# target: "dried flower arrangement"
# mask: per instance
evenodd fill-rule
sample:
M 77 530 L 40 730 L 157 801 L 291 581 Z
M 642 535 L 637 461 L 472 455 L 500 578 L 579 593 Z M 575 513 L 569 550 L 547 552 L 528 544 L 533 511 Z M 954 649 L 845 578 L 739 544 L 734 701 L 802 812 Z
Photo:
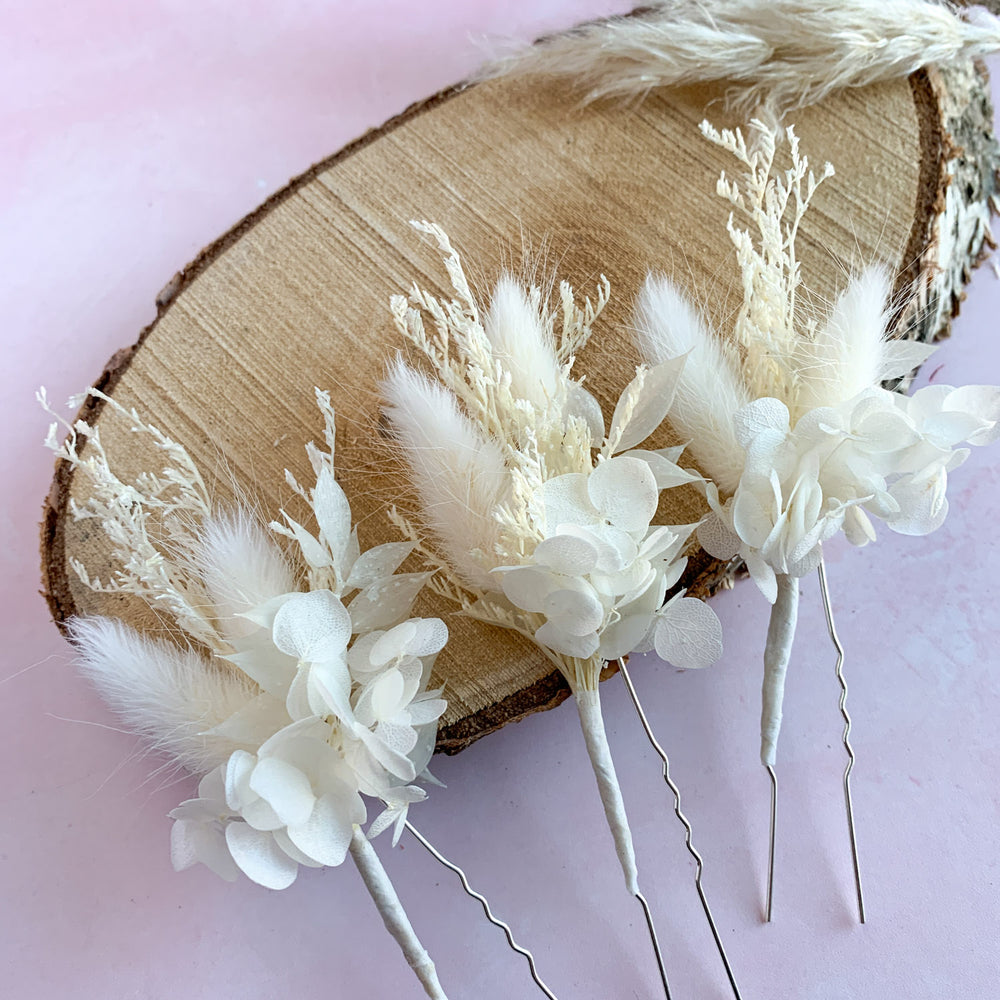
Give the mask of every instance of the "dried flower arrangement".
M 300 867 L 340 866 L 350 854 L 385 923 L 429 997 L 445 1000 L 434 964 L 421 944 L 370 840 L 392 827 L 394 846 L 405 829 L 461 880 L 515 949 L 528 958 L 532 976 L 549 998 L 529 952 L 522 950 L 458 868 L 439 853 L 408 821 L 409 807 L 425 800 L 438 720 L 447 706 L 441 691 L 428 689 L 434 660 L 449 638 L 440 618 L 410 618 L 411 607 L 430 574 L 396 572 L 415 547 L 411 542 L 390 542 L 362 551 L 347 497 L 334 475 L 335 420 L 328 393 L 315 391 L 324 426 L 325 449 L 311 442 L 306 446 L 316 483 L 307 489 L 286 472 L 287 483 L 306 504 L 317 527 L 312 532 L 285 512 L 266 529 L 248 507 L 216 511 L 204 479 L 185 448 L 104 394 L 91 389 L 163 453 L 165 466 L 124 482 L 115 472 L 96 429 L 83 421 L 52 423 L 46 445 L 89 478 L 93 492 L 71 514 L 96 521 L 111 541 L 118 567 L 109 581 L 92 578 L 78 560 L 72 568 L 90 588 L 141 597 L 184 644 L 149 638 L 112 618 L 82 617 L 69 623 L 80 667 L 129 727 L 186 769 L 201 776 L 197 795 L 172 810 L 171 857 L 177 871 L 201 862 L 228 882 L 243 874 L 270 890 L 287 888 Z M 368 814 L 367 798 L 382 802 L 382 810 L 363 831 Z M 284 536 L 294 544 L 288 554 L 274 536 Z M 42 389 L 38 400 L 52 414 Z M 59 423 L 69 434 L 60 444 Z
M 500 278 L 486 311 L 473 298 L 460 260 L 444 231 L 434 224 L 413 223 L 439 245 L 456 298 L 445 302 L 414 286 L 408 298 L 394 297 L 391 308 L 399 331 L 433 365 L 435 380 L 397 361 L 383 383 L 387 414 L 419 500 L 422 529 L 397 513 L 394 520 L 439 573 L 428 585 L 471 617 L 515 631 L 533 640 L 565 676 L 577 705 L 584 738 L 627 887 L 644 908 L 665 990 L 670 992 L 647 903 L 640 890 L 631 833 L 601 714 L 599 684 L 603 666 L 633 652 L 652 649 L 678 667 L 697 668 L 709 665 L 721 655 L 721 627 L 712 609 L 679 591 L 664 601 L 683 573 L 685 547 L 696 525 L 654 525 L 660 491 L 699 479 L 675 464 L 684 447 L 650 451 L 639 448 L 665 418 L 686 359 L 680 357 L 640 368 L 617 402 L 607 433 L 599 403 L 572 374 L 575 353 L 585 345 L 609 293 L 605 280 L 594 303 L 578 306 L 568 285 L 561 285 L 562 331 L 536 285 L 528 288 L 508 275 Z
M 740 130 L 720 132 L 703 122 L 704 137 L 732 153 L 743 169 L 741 181 L 720 177 L 717 192 L 732 206 L 728 227 L 742 278 L 743 299 L 729 336 L 721 339 L 678 289 L 664 278 L 650 275 L 638 299 L 635 322 L 641 353 L 649 364 L 684 357 L 688 360 L 679 375 L 670 416 L 675 427 L 690 439 L 690 453 L 710 478 L 705 494 L 713 513 L 697 527 L 700 544 L 717 559 L 741 559 L 763 595 L 773 606 L 765 651 L 760 754 L 776 795 L 775 764 L 785 677 L 796 626 L 800 577 L 818 569 L 831 635 L 838 649 L 837 673 L 843 687 L 844 741 L 849 758 L 844 781 L 861 921 L 864 910 L 849 785 L 853 754 L 850 745 L 842 650 L 831 618 L 821 545 L 842 530 L 848 541 L 860 547 L 876 538 L 870 514 L 900 534 L 925 535 L 940 527 L 948 512 L 947 477 L 970 453 L 962 444 L 983 445 L 1000 438 L 1000 387 L 932 385 L 908 396 L 882 386 L 907 375 L 934 351 L 933 345 L 890 339 L 886 333 L 891 305 L 889 275 L 876 265 L 856 273 L 825 315 L 812 315 L 801 304 L 802 279 L 795 244 L 797 230 L 819 183 L 834 173 L 829 163 L 818 179 L 799 150 L 796 132 L 754 120 L 748 142 Z M 775 801 L 773 797 L 767 913 L 770 919 L 773 881 Z M 774 160 L 783 134 L 792 164 L 778 171 Z M 753 231 L 739 227 L 736 215 L 746 216 Z

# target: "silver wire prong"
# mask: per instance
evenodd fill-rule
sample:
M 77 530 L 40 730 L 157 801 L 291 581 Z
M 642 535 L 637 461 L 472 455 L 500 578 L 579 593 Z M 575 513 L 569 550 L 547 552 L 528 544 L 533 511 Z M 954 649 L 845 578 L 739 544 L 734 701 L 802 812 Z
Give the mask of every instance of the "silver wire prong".
M 439 852 L 410 822 L 405 821 L 405 828 L 431 855 L 438 862 L 458 876 L 465 892 L 480 903 L 488 920 L 503 931 L 511 949 L 526 959 L 532 979 L 546 997 L 552 1000 L 559 1000 L 538 975 L 534 957 L 531 952 L 517 943 L 509 925 L 495 916 L 486 898 L 471 887 L 463 870 Z
M 773 766 L 765 765 L 771 784 L 770 815 L 769 844 L 769 852 L 766 899 L 766 921 L 771 923 L 772 917 L 773 891 L 775 862 L 775 845 L 777 801 L 777 785 L 776 776 Z
M 848 759 L 843 778 L 843 783 L 860 923 L 865 924 L 865 909 L 850 783 L 850 778 L 855 761 L 855 756 L 849 738 L 851 727 L 851 718 L 846 707 L 848 688 L 843 672 L 845 652 L 836 630 L 829 594 L 824 561 L 821 557 L 818 569 L 819 581 L 829 635 L 837 651 L 836 675 L 841 687 L 839 706 L 845 724 L 842 739 Z
M 696 862 L 695 885 L 707 920 L 736 1000 L 741 1000 L 741 995 L 710 908 L 702 883 L 704 863 L 701 855 L 695 848 L 692 841 L 693 831 L 689 821 L 681 809 L 681 798 L 679 788 L 670 776 L 668 756 L 653 733 L 623 658 L 618 661 L 619 669 L 648 740 L 661 760 L 663 777 L 674 796 L 674 810 L 675 814 L 684 827 L 687 850 Z
M 671 1000 L 671 994 L 666 971 L 657 934 L 648 902 L 642 892 L 638 892 L 634 895 L 642 907 L 653 947 L 658 968 L 665 994 L 666 1000 Z

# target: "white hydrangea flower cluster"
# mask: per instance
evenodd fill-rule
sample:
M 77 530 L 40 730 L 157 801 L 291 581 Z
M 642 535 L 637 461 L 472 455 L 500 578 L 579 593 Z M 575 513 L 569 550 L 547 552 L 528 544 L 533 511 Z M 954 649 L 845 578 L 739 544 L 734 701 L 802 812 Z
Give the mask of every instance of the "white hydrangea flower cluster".
M 747 455 L 736 493 L 723 502 L 711 484 L 707 495 L 715 513 L 698 528 L 702 547 L 718 558 L 742 557 L 762 593 L 773 603 L 777 592 L 776 573 L 799 577 L 815 570 L 821 559 L 822 543 L 841 530 L 853 545 L 863 546 L 876 537 L 870 514 L 900 534 L 922 536 L 940 527 L 948 513 L 947 478 L 970 454 L 961 444 L 985 445 L 1000 437 L 1000 388 L 987 386 L 929 386 L 909 396 L 873 387 L 835 407 L 823 406 L 805 412 L 792 427 L 788 408 L 780 399 L 761 398 L 740 409 L 735 418 L 737 439 Z
M 309 492 L 292 483 L 310 505 L 320 530 L 317 537 L 285 514 L 286 525 L 271 525 L 297 541 L 312 584 L 326 584 L 320 589 L 269 594 L 261 602 L 238 613 L 227 629 L 232 652 L 224 656 L 261 688 L 255 698 L 216 729 L 243 746 L 201 781 L 198 796 L 173 810 L 172 857 L 178 870 L 200 861 L 224 877 L 234 877 L 234 864 L 255 882 L 277 890 L 294 882 L 299 865 L 336 866 L 344 861 L 356 825 L 364 823 L 368 813 L 362 795 L 380 799 L 386 807 L 369 828 L 370 838 L 394 824 L 397 841 L 410 805 L 427 797 L 414 780 L 427 777 L 438 721 L 447 704 L 428 684 L 434 659 L 448 640 L 448 629 L 440 619 L 407 618 L 427 573 L 397 574 L 396 570 L 413 549 L 411 543 L 387 543 L 361 553 L 346 496 L 333 474 L 333 414 L 321 393 L 330 452 L 309 447 L 318 482 Z
M 439 619 L 409 619 L 391 628 L 366 632 L 348 649 L 352 628 L 348 609 L 328 590 L 280 595 L 272 626 L 250 634 L 246 648 L 232 656 L 250 675 L 267 681 L 258 697 L 219 728 L 235 740 L 257 748 L 234 751 L 226 762 L 202 779 L 197 796 L 173 810 L 172 859 L 178 871 L 200 861 L 224 878 L 234 879 L 237 867 L 255 882 L 277 890 L 294 882 L 299 866 L 337 866 L 345 860 L 355 826 L 364 823 L 368 814 L 362 795 L 380 798 L 386 807 L 368 829 L 371 838 L 395 823 L 397 840 L 410 805 L 427 797 L 424 790 L 411 782 L 429 776 L 427 768 L 434 746 L 437 721 L 447 705 L 438 692 L 426 690 L 433 659 L 447 641 L 447 628 Z
M 525 565 L 500 568 L 504 595 L 518 608 L 544 616 L 546 622 L 533 633 L 536 641 L 560 654 L 585 659 L 596 655 L 608 662 L 638 649 L 655 648 L 660 657 L 684 668 L 706 667 L 721 655 L 721 637 L 716 616 L 703 602 L 679 595 L 664 607 L 665 593 L 679 581 L 687 562 L 681 554 L 694 526 L 651 526 L 658 505 L 659 485 L 649 463 L 631 453 L 601 461 L 590 473 L 568 473 L 546 481 L 537 490 L 538 524 L 543 536 Z M 660 454 L 658 468 L 663 472 L 670 459 Z

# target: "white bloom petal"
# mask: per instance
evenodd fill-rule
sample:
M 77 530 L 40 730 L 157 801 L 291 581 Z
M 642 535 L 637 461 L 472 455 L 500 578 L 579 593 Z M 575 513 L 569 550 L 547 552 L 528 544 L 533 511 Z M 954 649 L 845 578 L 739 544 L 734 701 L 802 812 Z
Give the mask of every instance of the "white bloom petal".
M 744 550 L 740 552 L 744 558 L 748 572 L 755 583 L 765 598 L 772 604 L 777 600 L 777 580 L 775 572 L 759 555 L 752 551 Z
M 296 847 L 313 860 L 325 866 L 338 866 L 344 861 L 351 840 L 353 825 L 364 821 L 364 810 L 357 795 L 345 790 L 344 794 L 327 794 L 318 799 L 314 809 L 307 822 L 294 826 L 289 826 L 287 832 L 290 840 Z
M 371 704 L 373 714 L 376 720 L 390 720 L 404 707 L 403 695 L 405 686 L 403 677 L 398 669 L 390 669 L 379 676 L 371 685 Z
M 298 864 L 280 849 L 270 834 L 254 830 L 245 823 L 233 822 L 226 827 L 226 842 L 234 860 L 241 870 L 253 881 L 265 887 L 278 890 L 286 888 L 294 882 L 298 869 Z
M 921 536 L 931 533 L 943 524 L 948 512 L 949 504 L 946 496 L 947 474 L 942 467 L 938 475 L 924 479 L 905 477 L 896 482 L 891 489 L 892 496 L 900 505 L 900 512 L 885 520 L 892 530 L 902 535 Z
M 604 438 L 604 417 L 599 403 L 596 398 L 579 383 L 571 382 L 568 387 L 566 411 L 567 415 L 583 420 L 589 431 L 592 442 L 596 445 Z
M 235 812 L 240 812 L 245 805 L 257 796 L 251 791 L 249 783 L 250 776 L 257 762 L 257 758 L 252 754 L 242 750 L 237 750 L 231 754 L 226 766 L 224 786 L 225 790 L 225 800 L 229 808 Z
M 285 825 L 269 803 L 259 798 L 247 803 L 240 812 L 243 818 L 249 826 L 258 831 L 269 832 L 279 828 Z
M 430 698 L 412 702 L 407 709 L 410 724 L 415 727 L 437 722 L 446 709 L 448 703 L 445 699 L 437 698 Z
M 412 762 L 405 754 L 409 751 L 401 752 L 390 746 L 375 733 L 363 727 L 357 727 L 356 734 L 363 744 L 365 748 L 379 765 L 391 774 L 403 781 L 408 782 L 414 780 L 416 776 L 416 770 Z
M 575 636 L 563 631 L 548 621 L 536 631 L 535 636 L 536 641 L 554 651 L 566 655 L 586 659 L 594 655 L 599 646 L 599 635 L 595 632 L 582 636 Z
M 300 824 L 306 821 L 311 813 L 316 801 L 309 778 L 297 768 L 278 757 L 268 757 L 258 762 L 249 779 L 250 788 L 258 795 L 269 803 L 284 825 Z
M 862 547 L 875 540 L 876 534 L 871 521 L 859 506 L 853 504 L 845 513 L 843 528 L 847 540 L 853 545 Z
M 877 381 L 882 382 L 906 376 L 923 364 L 937 348 L 937 345 L 910 340 L 891 339 L 883 342 L 881 346 L 881 365 L 877 375 Z
M 226 738 L 234 743 L 254 746 L 258 746 L 275 732 L 292 721 L 288 714 L 284 699 L 262 692 L 242 708 L 218 725 L 212 728 L 208 733 Z
M 330 591 L 320 590 L 295 595 L 286 602 L 275 616 L 273 628 L 273 642 L 279 649 L 303 662 L 334 658 L 345 651 L 352 632 L 351 617 L 339 599 Z
M 326 715 L 331 712 L 344 722 L 350 721 L 352 714 L 350 704 L 351 678 L 345 658 L 342 657 L 312 664 L 308 673 L 307 695 L 310 715 Z
M 238 869 L 228 849 L 225 836 L 221 828 L 215 824 L 210 825 L 189 822 L 181 820 L 173 824 L 171 831 L 171 861 L 175 870 L 180 871 L 200 862 L 225 881 L 234 882 L 238 876 Z
M 697 528 L 697 536 L 699 543 L 707 553 L 715 558 L 727 561 L 738 555 L 741 543 L 740 537 L 713 511 L 709 513 Z
M 966 438 L 968 443 L 976 446 L 989 444 L 1000 438 L 1000 387 L 981 385 L 970 385 L 957 388 L 951 391 L 944 402 L 944 410 L 958 410 L 974 416 L 980 421 L 980 429 Z
M 789 432 L 789 412 L 787 406 L 780 400 L 769 397 L 764 397 L 755 400 L 738 410 L 734 417 L 734 423 L 738 441 L 743 448 L 748 450 L 755 439 L 764 431 L 774 431 L 783 436 Z
M 650 631 L 654 620 L 652 614 L 628 615 L 610 625 L 601 632 L 599 651 L 601 658 L 608 661 L 615 660 L 632 652 L 639 646 Z
M 714 611 L 703 602 L 694 598 L 684 597 L 669 604 L 658 617 L 654 633 L 654 647 L 660 658 L 679 667 L 689 669 L 706 667 L 716 662 L 723 653 L 721 624 Z
M 545 569 L 533 566 L 516 567 L 501 575 L 501 586 L 506 597 L 515 605 L 523 610 L 534 612 L 542 612 L 549 594 L 565 586 L 566 578 Z
M 347 655 L 347 660 L 350 671 L 355 679 L 364 682 L 370 674 L 374 673 L 381 669 L 384 663 L 376 663 L 372 661 L 371 652 L 377 642 L 386 632 L 380 630 L 376 630 L 356 638 Z
M 533 554 L 533 561 L 558 573 L 574 576 L 584 576 L 597 566 L 598 550 L 594 540 L 582 533 L 578 535 L 560 533 L 548 537 L 538 544 Z
M 658 493 L 654 475 L 646 463 L 638 459 L 619 456 L 600 463 L 590 474 L 587 487 L 590 500 L 599 513 L 614 525 L 628 532 L 645 532 L 656 511 L 658 503 Z
M 322 867 L 321 863 L 316 861 L 297 848 L 288 835 L 287 830 L 283 829 L 277 829 L 270 833 L 278 847 L 294 861 L 301 865 L 314 868 Z
M 589 586 L 585 587 L 557 590 L 547 596 L 542 610 L 549 622 L 561 630 L 575 636 L 583 636 L 599 630 L 604 620 L 605 614 L 605 607 Z
M 542 505 L 543 529 L 546 536 L 555 534 L 562 525 L 585 525 L 598 523 L 599 518 L 590 501 L 588 493 L 588 475 L 581 473 L 573 473 L 555 477 L 542 483 L 535 495 Z

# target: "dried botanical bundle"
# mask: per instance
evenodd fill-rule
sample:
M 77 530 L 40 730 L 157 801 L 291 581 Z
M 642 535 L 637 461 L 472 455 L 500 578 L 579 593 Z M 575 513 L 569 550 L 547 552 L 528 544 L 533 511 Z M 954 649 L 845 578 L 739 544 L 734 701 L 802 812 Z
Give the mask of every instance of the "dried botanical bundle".
M 934 346 L 888 338 L 889 274 L 875 265 L 853 276 L 825 316 L 803 310 L 794 237 L 818 184 L 834 172 L 829 164 L 817 178 L 800 152 L 793 127 L 785 129 L 792 165 L 782 172 L 773 168 L 779 132 L 755 120 L 749 144 L 739 130 L 719 132 L 703 122 L 702 134 L 734 155 L 744 169 L 741 181 L 719 180 L 717 192 L 733 206 L 728 225 L 742 279 L 743 301 L 730 335 L 721 340 L 680 292 L 663 278 L 650 276 L 640 295 L 635 320 L 641 353 L 649 364 L 686 356 L 671 408 L 671 423 L 690 440 L 690 453 L 711 479 L 706 494 L 713 513 L 698 527 L 698 539 L 709 553 L 721 559 L 741 558 L 773 609 L 766 647 L 760 757 L 773 776 L 785 674 L 795 630 L 799 578 L 818 568 L 826 598 L 821 545 L 841 530 L 854 546 L 874 540 L 873 516 L 901 534 L 924 535 L 939 527 L 947 514 L 946 479 L 970 452 L 961 444 L 984 445 L 1000 437 L 1000 388 L 931 386 L 909 396 L 883 388 L 881 383 L 906 376 L 929 356 Z M 736 215 L 748 217 L 753 233 L 736 225 Z
M 644 452 L 637 447 L 662 423 L 685 359 L 681 358 L 639 369 L 618 402 L 607 433 L 599 404 L 572 374 L 574 354 L 584 345 L 609 293 L 604 280 L 595 303 L 578 307 L 568 286 L 563 283 L 561 335 L 538 287 L 527 288 L 508 275 L 500 279 L 488 308 L 481 312 L 446 234 L 434 224 L 414 224 L 439 244 L 457 299 L 443 302 L 414 286 L 409 298 L 394 297 L 391 308 L 400 332 L 430 360 L 437 377 L 432 379 L 397 361 L 383 383 L 387 414 L 420 501 L 423 531 L 396 514 L 397 522 L 440 573 L 428 586 L 456 602 L 464 614 L 513 630 L 533 640 L 566 678 L 576 700 L 586 744 L 629 892 L 643 902 L 630 830 L 603 724 L 598 687 L 602 665 L 636 650 L 655 648 L 661 657 L 683 667 L 703 667 L 721 653 L 721 628 L 712 610 L 681 592 L 663 602 L 684 571 L 684 548 L 695 526 L 653 525 L 660 490 L 695 480 L 675 463 L 683 448 Z
M 267 531 L 247 509 L 217 513 L 201 476 L 185 449 L 96 390 L 89 390 L 128 419 L 134 432 L 152 437 L 167 465 L 125 483 L 113 471 L 97 430 L 78 421 L 60 445 L 54 423 L 47 444 L 57 455 L 90 478 L 93 491 L 74 517 L 97 519 L 111 541 L 119 567 L 109 582 L 93 580 L 79 563 L 73 568 L 93 588 L 141 596 L 179 630 L 187 648 L 146 637 L 119 622 L 99 617 L 74 619 L 69 626 L 82 669 L 131 727 L 192 772 L 203 775 L 196 796 L 172 810 L 171 858 L 178 871 L 200 862 L 228 881 L 243 873 L 266 888 L 282 889 L 294 882 L 299 867 L 339 866 L 350 853 L 385 922 L 430 998 L 445 998 L 432 961 L 421 945 L 369 840 L 392 826 L 395 844 L 405 827 L 447 865 L 407 821 L 409 806 L 424 800 L 439 718 L 447 706 L 439 690 L 428 689 L 433 662 L 449 636 L 441 619 L 410 618 L 410 609 L 429 574 L 395 572 L 415 547 L 410 542 L 386 543 L 362 552 L 347 498 L 334 476 L 335 417 L 327 393 L 316 391 L 325 426 L 325 448 L 307 445 L 316 484 L 307 490 L 286 472 L 287 481 L 308 506 L 317 528 L 313 532 L 286 514 Z M 384 806 L 364 833 L 368 799 Z M 293 542 L 294 564 L 274 537 L 284 535 Z
M 1000 21 L 981 9 L 963 10 L 937 0 L 839 0 L 836 4 L 811 0 L 732 0 L 712 5 L 696 0 L 660 0 L 628 15 L 591 23 L 519 50 L 487 66 L 481 75 L 536 75 L 566 79 L 586 90 L 585 99 L 642 97 L 656 87 L 732 80 L 728 101 L 748 111 L 762 104 L 777 112 L 818 102 L 835 90 L 904 77 L 924 66 L 980 57 L 1000 48 Z

